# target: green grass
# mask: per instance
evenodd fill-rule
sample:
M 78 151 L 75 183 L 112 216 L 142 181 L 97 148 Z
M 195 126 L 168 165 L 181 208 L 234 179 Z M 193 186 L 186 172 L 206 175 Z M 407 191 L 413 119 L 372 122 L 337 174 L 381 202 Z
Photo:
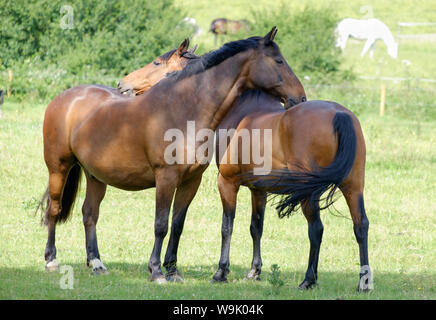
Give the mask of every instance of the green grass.
M 221 205 L 216 186 L 216 170 L 213 165 L 207 170 L 201 187 L 189 210 L 179 249 L 179 264 L 186 283 L 160 286 L 150 282 L 146 267 L 153 243 L 154 189 L 137 192 L 127 192 L 110 187 L 102 204 L 98 233 L 101 257 L 111 273 L 106 276 L 92 276 L 85 264 L 85 242 L 80 210 L 84 195 L 83 186 L 71 221 L 57 228 L 58 261 L 63 265 L 71 265 L 74 269 L 74 290 L 61 290 L 59 283 L 62 275 L 45 273 L 43 255 L 46 239 L 46 229 L 39 225 L 40 218 L 33 213 L 34 205 L 46 186 L 47 174 L 42 155 L 41 126 L 45 105 L 27 106 L 7 102 L 4 106 L 4 117 L 0 122 L 0 298 L 7 299 L 307 299 L 436 299 L 436 262 L 435 255 L 436 205 L 433 199 L 436 189 L 436 134 L 435 121 L 423 121 L 418 135 L 413 121 L 388 115 L 381 119 L 376 112 L 363 112 L 360 117 L 366 138 L 368 151 L 365 194 L 367 211 L 370 221 L 369 252 L 375 280 L 375 290 L 369 295 L 355 293 L 359 273 L 358 251 L 347 209 L 342 198 L 334 205 L 343 217 L 338 217 L 336 212 L 321 214 L 325 228 L 319 268 L 319 287 L 312 291 L 302 292 L 295 289 L 304 276 L 308 256 L 309 244 L 305 219 L 301 214 L 281 221 L 270 206 L 267 210 L 262 245 L 263 265 L 262 282 L 248 282 L 243 279 L 250 267 L 252 247 L 249 233 L 250 211 L 250 193 L 244 188 L 240 193 L 231 250 L 231 271 L 228 284 L 212 286 L 209 282 L 217 266 L 220 249 Z M 268 281 L 273 263 L 280 267 L 283 286 L 276 288 Z

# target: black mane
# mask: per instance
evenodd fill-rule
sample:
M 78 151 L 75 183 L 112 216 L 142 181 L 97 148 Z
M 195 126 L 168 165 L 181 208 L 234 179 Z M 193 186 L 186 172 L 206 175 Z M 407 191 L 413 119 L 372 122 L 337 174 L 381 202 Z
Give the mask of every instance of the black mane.
M 168 77 L 172 77 L 178 80 L 189 77 L 196 74 L 200 73 L 219 64 L 229 58 L 239 53 L 247 50 L 253 48 L 257 48 L 259 44 L 259 40 L 263 38 L 260 37 L 252 37 L 250 38 L 226 43 L 220 48 L 214 51 L 212 51 L 201 56 L 188 62 L 188 63 L 184 69 L 180 71 L 176 71 L 168 74 Z

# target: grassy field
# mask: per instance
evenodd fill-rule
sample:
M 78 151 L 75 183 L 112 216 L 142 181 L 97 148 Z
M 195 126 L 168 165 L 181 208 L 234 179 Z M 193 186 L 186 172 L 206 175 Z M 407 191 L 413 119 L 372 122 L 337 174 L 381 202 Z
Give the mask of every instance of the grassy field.
M 356 294 L 359 269 L 358 248 L 345 202 L 340 198 L 332 211 L 323 213 L 324 233 L 319 269 L 319 287 L 305 293 L 296 289 L 306 271 L 309 248 L 306 221 L 300 213 L 288 219 L 280 220 L 271 206 L 267 208 L 262 246 L 263 270 L 261 282 L 247 282 L 244 278 L 250 267 L 252 250 L 249 228 L 251 207 L 249 191 L 244 189 L 240 192 L 231 249 L 229 283 L 213 286 L 209 282 L 217 268 L 221 242 L 221 205 L 216 184 L 216 168 L 212 165 L 206 172 L 200 189 L 189 210 L 179 248 L 179 265 L 186 282 L 161 286 L 150 282 L 147 266 L 154 240 L 154 189 L 137 192 L 128 192 L 109 187 L 102 205 L 98 227 L 99 247 L 102 259 L 111 274 L 104 276 L 93 276 L 86 266 L 85 241 L 80 209 L 84 199 L 83 185 L 71 221 L 57 228 L 57 258 L 61 265 L 71 265 L 74 271 L 74 288 L 66 291 L 60 288 L 61 274 L 44 272 L 44 249 L 48 234 L 33 211 L 46 186 L 48 174 L 42 157 L 42 122 L 45 104 L 29 102 L 14 103 L 7 100 L 3 106 L 3 117 L 0 121 L 0 299 L 337 299 L 436 299 L 436 201 L 436 128 L 435 83 L 387 83 L 387 109 L 384 118 L 378 115 L 380 81 L 359 81 L 355 83 L 318 87 L 314 78 L 303 81 L 310 99 L 327 99 L 340 102 L 355 112 L 361 121 L 367 144 L 366 188 L 365 193 L 367 215 L 370 221 L 369 242 L 369 257 L 374 276 L 375 290 L 369 294 Z M 377 45 L 373 60 L 358 57 L 364 43 L 351 42 L 344 53 L 345 67 L 353 67 L 357 75 L 431 78 L 436 74 L 435 53 L 436 43 L 408 42 L 400 44 L 399 59 L 390 60 L 382 43 Z M 337 1 L 341 15 L 359 17 L 361 5 L 372 5 L 376 16 L 384 20 L 392 29 L 397 21 L 435 21 L 430 1 L 394 1 L 390 2 L 362 1 L 349 2 Z M 223 16 L 236 19 L 243 18 L 250 1 L 222 0 L 219 5 L 212 5 L 205 1 L 179 0 L 207 31 L 211 19 Z M 269 281 L 273 264 L 279 265 L 284 286 L 276 287 Z M 207 46 L 213 43 L 209 34 L 197 38 L 201 45 Z M 327 2 L 309 1 L 312 5 L 327 6 Z M 403 58 L 412 62 L 408 69 L 402 62 Z M 259 1 L 259 7 L 271 2 Z
M 418 132 L 415 121 L 401 119 L 394 116 L 378 117 L 376 112 L 364 112 L 360 117 L 367 141 L 366 206 L 370 221 L 369 252 L 375 279 L 375 289 L 370 295 L 354 293 L 358 278 L 358 247 L 354 239 L 351 222 L 342 198 L 335 206 L 342 216 L 335 211 L 322 213 L 325 229 L 319 271 L 319 288 L 308 292 L 300 292 L 295 288 L 303 278 L 307 261 L 309 245 L 305 220 L 301 214 L 280 221 L 271 207 L 267 209 L 263 242 L 263 282 L 254 283 L 243 280 L 251 261 L 251 239 L 249 233 L 250 203 L 247 189 L 240 192 L 231 252 L 231 271 L 228 285 L 209 285 L 218 262 L 220 246 L 221 207 L 216 185 L 216 169 L 211 166 L 190 209 L 180 245 L 179 261 L 186 283 L 161 286 L 150 283 L 146 267 L 153 243 L 154 190 L 127 192 L 109 188 L 101 209 L 98 232 L 101 255 L 110 272 L 108 276 L 94 277 L 85 265 L 84 235 L 80 210 L 84 197 L 83 188 L 71 222 L 57 228 L 58 259 L 62 265 L 71 265 L 74 270 L 74 290 L 62 290 L 59 285 L 60 273 L 49 274 L 45 272 L 43 255 L 46 239 L 46 228 L 39 226 L 39 216 L 34 216 L 34 206 L 46 185 L 47 175 L 42 156 L 41 125 L 45 105 L 30 106 L 7 103 L 4 109 L 5 116 L 0 122 L 0 299 L 66 298 L 71 299 L 331 299 L 341 297 L 347 299 L 436 299 L 435 247 L 436 207 L 434 200 L 436 189 L 436 134 L 435 121 L 423 121 Z M 279 265 L 284 286 L 276 288 L 267 280 L 271 276 L 270 267 L 274 264 Z

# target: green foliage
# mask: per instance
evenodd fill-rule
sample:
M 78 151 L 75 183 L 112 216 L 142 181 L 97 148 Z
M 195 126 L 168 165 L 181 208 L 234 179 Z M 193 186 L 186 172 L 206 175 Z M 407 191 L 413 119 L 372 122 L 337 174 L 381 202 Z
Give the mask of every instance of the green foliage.
M 175 47 L 190 33 L 179 25 L 184 16 L 183 10 L 173 4 L 173 0 L 154 1 L 148 0 L 125 2 L 114 0 L 97 1 L 83 0 L 72 0 L 67 3 L 72 9 L 71 13 L 60 10 L 66 3 L 60 0 L 14 1 L 0 0 L 0 38 L 2 47 L 0 51 L 0 72 L 13 68 L 16 75 L 14 89 L 21 94 L 37 92 L 42 96 L 46 95 L 43 88 L 61 82 L 62 86 L 56 85 L 56 90 L 66 88 L 72 84 L 78 84 L 84 78 L 91 80 L 109 75 L 119 79 L 123 75 L 144 65 L 161 54 Z M 42 69 L 53 71 L 45 77 L 39 76 L 38 85 L 26 78 L 32 77 L 29 72 L 39 73 Z M 62 23 L 73 26 L 71 29 L 62 27 Z M 0 86 L 4 86 L 5 77 L 1 77 Z M 103 82 L 114 84 L 114 81 L 108 81 L 103 78 Z M 53 92 L 53 86 L 47 90 Z M 55 79 L 57 75 L 61 79 Z
M 293 10 L 290 5 L 284 3 L 277 9 L 273 11 L 264 11 L 266 10 L 253 11 L 253 20 L 257 23 L 252 23 L 253 29 L 252 34 L 262 34 L 273 26 L 277 26 L 278 30 L 277 42 L 280 46 L 281 50 L 288 62 L 299 77 L 308 76 L 315 76 L 318 82 L 328 78 L 331 82 L 333 77 L 341 76 L 344 77 L 350 76 L 349 72 L 347 73 L 340 72 L 341 56 L 341 50 L 335 46 L 335 41 L 334 30 L 339 19 L 336 15 L 333 10 L 308 8 L 298 11 Z
M 255 35 L 262 36 L 266 34 L 273 26 L 277 26 L 278 30 L 276 41 L 280 46 L 282 53 L 297 76 L 301 78 L 305 77 L 316 78 L 316 83 L 349 80 L 354 79 L 353 73 L 349 70 L 345 70 L 341 69 L 342 57 L 340 49 L 335 46 L 335 36 L 334 31 L 339 18 L 332 9 L 325 8 L 319 9 L 312 7 L 307 7 L 301 10 L 295 10 L 290 3 L 282 3 L 277 9 L 269 9 L 255 7 L 251 12 L 250 30 L 246 32 L 241 32 L 231 35 L 221 36 L 222 41 L 227 41 Z

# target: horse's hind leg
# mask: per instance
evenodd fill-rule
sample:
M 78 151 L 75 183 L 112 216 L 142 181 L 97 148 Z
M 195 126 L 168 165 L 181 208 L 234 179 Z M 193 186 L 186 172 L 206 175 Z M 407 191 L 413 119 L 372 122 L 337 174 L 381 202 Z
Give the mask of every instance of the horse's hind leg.
M 257 190 L 251 189 L 252 213 L 250 228 L 250 232 L 253 242 L 253 258 L 250 271 L 247 276 L 248 279 L 260 280 L 261 269 L 262 265 L 261 252 L 261 239 L 263 231 L 264 215 L 267 197 L 266 192 L 261 191 Z
M 201 182 L 201 175 L 197 178 L 192 179 L 178 187 L 175 196 L 170 237 L 163 265 L 167 271 L 166 279 L 169 281 L 184 281 L 177 269 L 177 253 L 180 237 L 182 233 L 185 219 L 188 208 L 196 193 Z
M 310 242 L 310 246 L 309 261 L 307 270 L 303 282 L 299 285 L 299 289 L 305 290 L 313 288 L 316 284 L 317 278 L 317 273 L 318 263 L 320 248 L 322 240 L 323 232 L 323 226 L 322 222 L 320 218 L 320 211 L 318 201 L 315 201 L 311 207 L 309 203 L 310 202 L 306 201 L 302 203 L 302 210 L 308 222 L 308 234 Z
M 237 195 L 239 188 L 239 184 L 226 179 L 219 173 L 218 181 L 218 185 L 223 207 L 222 228 L 221 232 L 222 234 L 222 238 L 221 255 L 219 263 L 219 268 L 213 277 L 212 282 L 226 282 L 229 271 L 229 261 L 230 245 L 236 208 Z
M 99 215 L 99 208 L 106 191 L 106 184 L 102 183 L 86 173 L 87 185 L 85 202 L 82 207 L 83 221 L 85 232 L 86 241 L 87 263 L 88 266 L 92 267 L 93 273 L 98 274 L 107 273 L 107 269 L 103 264 L 100 259 L 97 242 L 96 227 Z
M 368 253 L 368 236 L 369 222 L 365 212 L 363 194 L 363 190 L 353 189 L 341 188 L 347 202 L 353 222 L 354 233 L 359 246 L 360 260 L 361 271 L 360 272 L 360 281 L 357 290 L 360 291 L 368 291 L 372 289 L 372 274 L 369 266 Z
M 48 228 L 48 238 L 44 254 L 46 265 L 45 267 L 47 271 L 54 271 L 58 270 L 59 266 L 56 258 L 55 235 L 56 224 L 58 219 L 58 215 L 62 212 L 62 198 L 64 186 L 67 180 L 70 168 L 70 166 L 59 164 L 55 170 L 50 170 L 49 173 L 48 200 L 48 206 L 45 215 L 45 222 Z

